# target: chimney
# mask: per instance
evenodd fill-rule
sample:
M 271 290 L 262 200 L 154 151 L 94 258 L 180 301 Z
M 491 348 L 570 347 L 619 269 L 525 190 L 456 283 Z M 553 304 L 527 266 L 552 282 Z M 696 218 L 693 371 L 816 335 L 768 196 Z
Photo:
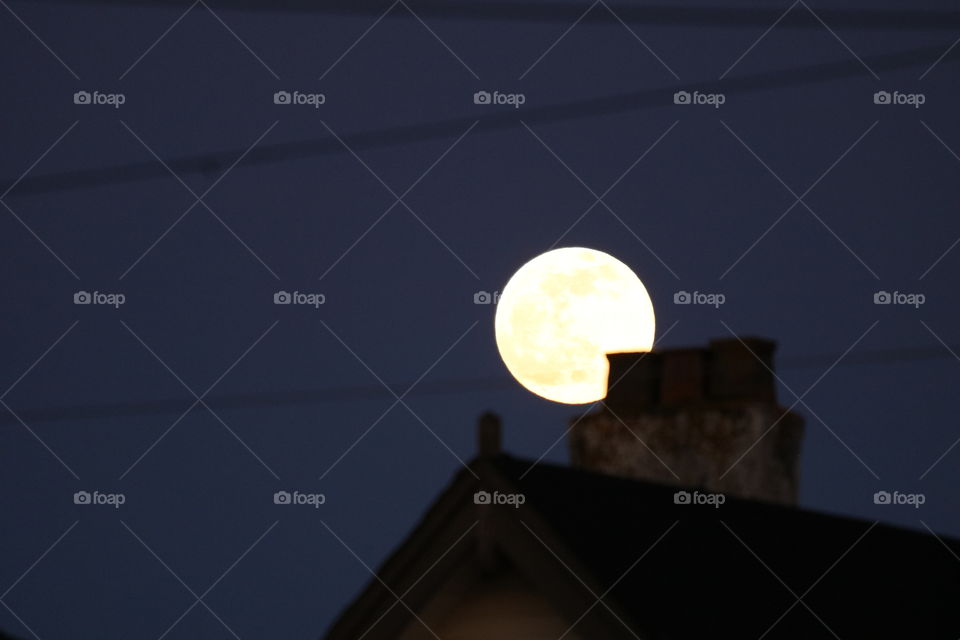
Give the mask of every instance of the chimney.
M 798 467 L 803 428 L 802 416 L 783 409 L 776 402 L 773 369 L 774 341 L 759 338 L 712 339 L 706 348 L 683 348 L 644 353 L 607 354 L 610 366 L 607 396 L 601 408 L 574 421 L 569 438 L 573 466 L 594 471 L 711 491 L 783 504 L 795 504 L 798 490 Z

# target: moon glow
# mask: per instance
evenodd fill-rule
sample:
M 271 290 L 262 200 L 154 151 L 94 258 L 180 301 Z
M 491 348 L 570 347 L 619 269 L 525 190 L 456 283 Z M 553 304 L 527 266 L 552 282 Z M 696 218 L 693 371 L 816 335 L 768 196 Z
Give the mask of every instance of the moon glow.
M 495 332 L 498 349 L 507 368 L 518 382 L 533 393 L 550 400 L 568 404 L 585 404 L 605 398 L 609 366 L 605 354 L 615 352 L 650 351 L 654 340 L 655 320 L 652 303 L 644 285 L 629 267 L 606 253 L 586 248 L 571 247 L 549 251 L 527 262 L 510 279 L 500 295 L 495 318 Z

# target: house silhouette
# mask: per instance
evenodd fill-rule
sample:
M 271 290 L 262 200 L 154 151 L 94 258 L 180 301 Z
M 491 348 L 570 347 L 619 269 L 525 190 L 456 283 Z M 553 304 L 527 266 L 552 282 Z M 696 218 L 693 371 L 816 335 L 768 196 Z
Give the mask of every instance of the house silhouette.
M 755 497 L 754 481 L 772 473 L 791 472 L 791 463 L 756 468 L 759 475 L 724 492 L 680 478 L 664 483 L 656 472 L 611 473 L 606 453 L 593 465 L 561 466 L 517 458 L 499 451 L 499 421 L 489 413 L 479 420 L 479 455 L 451 479 L 418 524 L 328 630 L 327 640 L 523 638 L 700 639 L 708 637 L 788 639 L 845 638 L 960 638 L 960 541 L 883 524 L 800 509 L 775 495 Z M 691 356 L 691 350 L 661 352 L 627 387 L 607 396 L 624 413 L 623 428 L 636 432 L 667 426 L 699 438 L 704 424 L 714 424 L 711 412 L 745 416 L 754 404 L 772 404 L 772 346 L 762 363 L 769 369 L 770 379 L 737 355 L 717 360 L 716 351 L 732 350 L 726 341 Z M 606 408 L 588 419 L 604 425 Z M 756 354 L 754 342 L 742 341 L 745 351 Z M 624 355 L 611 369 L 623 372 Z M 796 422 L 789 439 L 796 441 Z

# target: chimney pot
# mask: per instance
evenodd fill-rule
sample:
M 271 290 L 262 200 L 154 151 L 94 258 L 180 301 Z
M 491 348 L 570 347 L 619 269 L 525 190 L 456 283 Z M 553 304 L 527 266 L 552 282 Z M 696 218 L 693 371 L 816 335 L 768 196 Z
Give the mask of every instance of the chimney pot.
M 660 390 L 660 354 L 652 352 L 633 352 L 629 353 L 608 353 L 609 370 L 605 405 L 618 414 L 634 414 L 642 410 L 656 406 L 659 400 Z
M 719 400 L 754 400 L 775 403 L 775 388 L 773 370 L 773 355 L 776 345 L 774 341 L 753 337 L 711 340 L 709 344 L 709 357 L 708 394 L 711 398 Z
M 660 399 L 662 405 L 668 407 L 696 404 L 704 399 L 706 383 L 705 378 L 705 353 L 703 349 L 694 348 L 673 349 L 662 352 Z

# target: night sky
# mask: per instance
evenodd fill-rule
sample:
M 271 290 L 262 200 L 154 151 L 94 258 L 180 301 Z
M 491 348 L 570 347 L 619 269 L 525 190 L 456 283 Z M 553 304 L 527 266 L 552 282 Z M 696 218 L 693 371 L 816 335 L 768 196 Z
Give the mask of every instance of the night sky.
M 258 10 L 266 2 L 1 2 L 0 234 L 1 298 L 0 427 L 0 628 L 26 638 L 319 637 L 475 450 L 475 418 L 487 408 L 503 416 L 505 450 L 520 457 L 566 463 L 565 428 L 584 408 L 546 402 L 513 383 L 498 356 L 493 335 L 494 306 L 473 304 L 476 291 L 498 291 L 521 264 L 554 246 L 586 246 L 610 253 L 634 268 L 654 300 L 658 346 L 704 345 L 711 338 L 756 334 L 778 340 L 779 401 L 806 417 L 800 500 L 802 507 L 960 537 L 960 453 L 955 394 L 960 376 L 960 304 L 957 300 L 960 176 L 960 16 L 953 2 L 890 3 L 867 10 L 849 2 L 663 6 L 554 2 L 336 2 L 318 11 L 293 0 Z M 874 505 L 878 490 L 925 494 L 923 507 Z M 274 505 L 276 491 L 324 494 L 322 507 Z M 678 291 L 724 294 L 722 307 L 673 304 Z M 274 305 L 277 291 L 323 294 L 324 305 Z M 77 491 L 124 495 L 122 507 L 73 503 Z M 77 291 L 124 295 L 122 306 L 73 304 Z M 523 104 L 474 104 L 477 91 L 523 94 Z M 278 91 L 325 96 L 323 105 L 274 103 Z M 923 295 L 920 305 L 873 303 L 879 291 Z M 674 104 L 676 91 L 723 96 L 723 104 Z M 84 90 L 95 99 L 124 104 L 74 104 Z

